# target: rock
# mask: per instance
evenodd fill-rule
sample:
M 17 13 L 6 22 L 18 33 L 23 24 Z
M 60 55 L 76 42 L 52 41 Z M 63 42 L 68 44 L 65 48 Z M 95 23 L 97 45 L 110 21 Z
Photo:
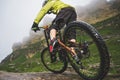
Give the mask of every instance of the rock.
M 79 75 L 74 72 L 67 71 L 61 74 L 56 74 L 49 72 L 36 72 L 22 73 L 18 73 L 6 72 L 0 71 L 0 80 L 83 80 Z M 107 75 L 109 76 L 105 77 L 106 78 L 102 80 L 120 80 L 120 75 L 115 76 L 117 75 Z

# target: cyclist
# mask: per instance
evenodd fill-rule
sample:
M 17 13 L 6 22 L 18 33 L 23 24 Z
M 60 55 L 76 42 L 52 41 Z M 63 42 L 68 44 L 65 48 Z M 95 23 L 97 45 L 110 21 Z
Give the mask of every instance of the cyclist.
M 49 13 L 48 14 L 52 13 L 56 14 L 56 16 L 54 20 L 52 21 L 52 25 L 50 27 L 50 40 L 51 40 L 49 49 L 50 49 L 51 54 L 57 41 L 56 38 L 56 34 L 57 30 L 61 29 L 65 24 L 68 25 L 68 23 L 69 23 L 76 20 L 77 17 L 74 7 L 71 6 L 62 2 L 61 0 L 45 0 L 42 8 L 35 19 L 32 26 L 32 30 L 36 32 L 38 30 L 39 30 L 38 24 L 45 15 L 45 14 Z M 70 40 L 71 42 L 75 42 L 75 35 L 74 37 L 75 31 L 72 32 L 73 35 Z

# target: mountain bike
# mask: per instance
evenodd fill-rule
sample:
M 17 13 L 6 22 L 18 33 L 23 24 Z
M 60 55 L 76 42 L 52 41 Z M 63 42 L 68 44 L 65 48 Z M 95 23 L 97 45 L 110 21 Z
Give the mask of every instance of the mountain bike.
M 58 30 L 57 33 L 57 38 L 58 44 L 54 49 L 54 51 L 53 51 L 56 57 L 56 61 L 55 62 L 51 62 L 51 54 L 49 50 L 49 45 L 50 41 L 49 34 L 49 27 L 47 26 L 39 27 L 42 28 L 43 28 L 46 42 L 47 43 L 47 47 L 42 50 L 41 55 L 41 60 L 44 66 L 50 71 L 54 73 L 62 73 L 66 70 L 68 66 L 68 62 L 69 62 L 75 71 L 81 77 L 86 80 L 102 80 L 107 74 L 109 70 L 110 61 L 109 57 L 109 53 L 106 46 L 104 41 L 102 37 L 95 28 L 91 25 L 85 22 L 81 21 L 74 21 L 70 23 L 63 29 L 65 30 Z M 74 48 L 74 51 L 71 50 L 71 44 L 69 41 L 71 35 L 74 29 L 75 32 L 76 42 L 72 44 Z M 73 57 L 76 53 L 79 60 L 78 61 Z

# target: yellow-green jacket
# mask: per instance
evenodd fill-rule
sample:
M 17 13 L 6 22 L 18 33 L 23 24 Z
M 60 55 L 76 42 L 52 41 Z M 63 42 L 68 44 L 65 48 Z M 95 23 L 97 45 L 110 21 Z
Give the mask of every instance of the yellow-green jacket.
M 63 8 L 71 6 L 67 4 L 66 4 L 59 0 L 48 0 L 48 1 L 42 8 L 39 12 L 37 16 L 34 21 L 34 22 L 38 24 L 48 11 L 53 11 L 51 12 L 56 14 Z

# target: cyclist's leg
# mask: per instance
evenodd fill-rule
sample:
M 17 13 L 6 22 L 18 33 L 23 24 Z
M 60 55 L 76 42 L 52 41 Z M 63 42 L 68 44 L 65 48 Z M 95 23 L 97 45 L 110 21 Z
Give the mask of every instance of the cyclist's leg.
M 79 65 L 80 58 L 79 60 L 78 54 L 80 53 L 76 53 L 75 49 L 76 37 L 76 30 L 72 29 L 74 30 L 70 30 L 72 31 L 68 34 L 71 34 L 69 36 L 69 40 L 71 49 L 75 54 L 74 53 L 73 57 Z M 68 23 L 71 22 L 76 21 L 77 16 L 75 11 L 72 12 L 74 13 L 72 13 L 70 18 L 69 19 Z
M 59 30 L 63 27 L 64 27 L 65 24 L 68 23 L 69 19 L 71 16 L 72 12 L 66 8 L 64 9 L 63 9 L 58 13 L 56 17 L 53 21 L 51 26 L 50 27 L 50 34 L 51 44 L 50 48 L 51 47 L 50 49 L 52 49 L 52 50 L 50 50 L 52 53 L 53 47 L 54 41 L 56 41 L 56 36 L 57 30 Z
M 70 22 L 76 21 L 77 17 L 77 15 L 74 9 L 71 13 L 71 15 L 67 22 L 68 25 Z M 72 42 L 76 42 L 76 31 L 74 30 L 71 31 L 70 41 Z
M 57 30 L 61 29 L 66 23 L 67 26 L 68 23 L 76 20 L 76 14 L 74 10 L 75 9 L 69 8 L 64 8 L 66 9 L 62 9 L 58 14 L 55 19 L 54 19 L 50 28 L 50 40 L 51 38 L 50 50 L 51 54 L 53 52 L 54 46 L 57 41 L 56 40 L 56 34 Z M 75 38 L 72 39 L 70 40 L 75 42 Z M 73 32 L 75 33 L 74 30 Z M 74 34 L 73 35 L 74 37 Z
M 51 29 L 50 32 L 50 39 L 52 40 L 56 38 L 56 36 L 57 30 L 55 29 Z

